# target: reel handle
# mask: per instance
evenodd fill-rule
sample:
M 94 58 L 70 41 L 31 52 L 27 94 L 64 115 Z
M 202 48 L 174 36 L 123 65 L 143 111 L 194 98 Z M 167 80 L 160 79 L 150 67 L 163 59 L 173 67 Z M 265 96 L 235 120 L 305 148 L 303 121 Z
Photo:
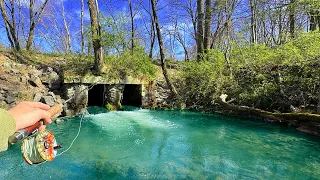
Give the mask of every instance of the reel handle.
M 24 138 L 37 131 L 40 126 L 44 124 L 44 121 L 42 120 L 40 120 L 33 125 L 23 129 L 17 131 L 12 135 L 10 136 L 8 140 L 10 144 L 14 144 L 18 142 L 20 140 Z M 51 107 L 46 111 L 50 112 L 51 116 L 51 117 L 61 112 L 62 110 L 63 105 L 62 104 L 58 104 Z

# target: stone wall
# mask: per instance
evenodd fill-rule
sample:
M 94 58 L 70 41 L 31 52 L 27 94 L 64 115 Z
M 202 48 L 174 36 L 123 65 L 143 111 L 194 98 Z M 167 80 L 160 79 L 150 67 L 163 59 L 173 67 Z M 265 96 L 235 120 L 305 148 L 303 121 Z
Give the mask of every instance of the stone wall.
M 63 92 L 64 96 L 63 96 L 65 100 L 72 98 L 66 105 L 64 110 L 65 114 L 63 115 L 71 116 L 80 112 L 83 108 L 88 106 L 88 97 L 89 93 L 88 88 L 89 84 L 81 84 L 63 84 Z M 121 103 L 123 99 L 123 93 L 125 85 L 123 84 L 105 84 L 104 87 L 104 100 L 103 98 L 104 106 L 110 104 L 114 106 L 118 109 L 121 107 Z M 141 84 L 141 108 L 156 108 L 156 85 L 154 81 L 150 81 L 149 84 Z
M 156 108 L 157 103 L 156 102 L 156 82 L 154 81 L 150 81 L 149 84 L 143 84 L 141 90 L 142 88 L 142 94 L 141 92 L 142 100 L 142 107 L 145 108 L 152 108 L 150 109 Z
M 121 106 L 121 102 L 123 98 L 123 94 L 124 88 L 125 85 L 121 84 L 116 84 L 114 85 L 106 85 L 105 102 L 105 106 L 106 104 L 110 104 L 114 105 L 118 110 Z
M 64 93 L 64 98 L 66 101 L 69 100 L 65 105 L 64 108 L 65 116 L 71 116 L 76 114 L 80 112 L 83 108 L 87 107 L 88 101 L 88 85 L 80 84 L 65 84 L 63 85 Z

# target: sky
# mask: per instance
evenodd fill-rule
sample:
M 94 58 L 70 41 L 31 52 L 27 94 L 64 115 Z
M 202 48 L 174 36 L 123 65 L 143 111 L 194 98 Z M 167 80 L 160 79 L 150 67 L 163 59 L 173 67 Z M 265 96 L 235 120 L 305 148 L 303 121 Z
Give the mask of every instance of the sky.
M 50 36 L 46 39 L 57 39 L 56 41 L 63 36 L 64 32 L 63 24 L 62 13 L 61 7 L 64 6 L 65 10 L 65 14 L 71 37 L 73 50 L 75 52 L 80 52 L 80 22 L 81 4 L 81 0 L 54 0 L 56 1 L 49 0 L 49 1 L 41 17 L 41 22 L 37 25 L 36 30 L 35 45 L 39 47 L 41 51 L 48 52 L 54 51 L 54 43 L 47 43 L 45 38 L 42 36 Z M 129 9 L 127 0 L 98 0 L 99 8 L 102 13 L 106 18 L 111 16 L 116 17 L 120 17 L 119 13 L 122 14 L 122 18 L 126 18 L 128 21 L 129 15 Z M 144 22 L 143 16 L 148 16 L 148 14 L 142 10 L 142 6 L 136 3 L 138 1 L 133 0 L 133 7 L 135 12 L 139 7 L 140 11 L 135 15 L 135 19 L 137 34 L 137 36 L 145 36 L 146 32 L 143 32 L 145 24 L 150 22 Z M 29 0 L 17 0 L 16 2 L 21 4 L 23 10 L 24 18 L 24 23 L 18 23 L 18 26 L 25 26 L 25 34 L 27 34 L 28 24 L 29 24 L 28 17 L 29 16 L 28 12 Z M 9 42 L 6 36 L 4 25 L 2 17 L 0 22 L 1 26 L 0 31 L 1 35 L 0 40 L 4 45 L 9 46 Z M 90 25 L 90 16 L 87 3 L 87 0 L 85 0 L 84 23 L 87 30 Z M 36 0 L 36 8 L 40 7 L 38 6 L 45 0 Z M 143 2 L 143 6 L 148 7 L 149 3 Z M 161 2 L 159 2 L 159 7 L 166 5 Z M 129 30 L 129 23 L 125 27 Z M 160 18 L 163 10 L 159 12 Z M 116 19 L 115 21 L 120 22 L 120 19 Z M 140 42 L 146 42 L 144 40 Z M 23 34 L 22 32 L 19 34 Z

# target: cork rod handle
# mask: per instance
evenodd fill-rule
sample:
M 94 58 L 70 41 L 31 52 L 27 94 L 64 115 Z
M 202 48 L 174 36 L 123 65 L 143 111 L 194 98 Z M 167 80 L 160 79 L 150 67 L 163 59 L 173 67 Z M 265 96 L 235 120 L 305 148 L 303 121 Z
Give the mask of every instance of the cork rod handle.
M 51 107 L 49 107 L 51 108 L 46 111 L 50 112 L 51 116 L 51 117 L 61 112 L 62 110 L 63 105 L 62 104 L 59 104 L 55 105 Z

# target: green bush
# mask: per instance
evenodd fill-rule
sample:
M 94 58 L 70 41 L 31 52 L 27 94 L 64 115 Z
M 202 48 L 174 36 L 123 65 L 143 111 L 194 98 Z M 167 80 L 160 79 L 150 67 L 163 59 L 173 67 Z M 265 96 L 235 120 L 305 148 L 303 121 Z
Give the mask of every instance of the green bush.
M 224 58 L 223 53 L 213 50 L 208 52 L 208 54 L 204 57 L 205 61 L 198 62 L 196 61 L 192 61 L 183 63 L 181 67 L 181 72 L 180 82 L 178 87 L 184 101 L 186 101 L 187 106 L 191 106 L 195 107 L 200 106 L 209 106 L 211 103 L 213 94 L 221 89 L 222 81 L 225 81 L 225 77 L 223 74 L 225 68 L 224 63 Z
M 273 48 L 260 45 L 237 48 L 232 48 L 230 59 L 230 69 L 226 61 L 222 53 L 216 50 L 208 53 L 205 57 L 206 61 L 196 62 L 184 63 L 181 76 L 182 82 L 179 86 L 182 95 L 188 105 L 195 105 L 204 106 L 211 105 L 210 102 L 222 93 L 226 93 L 233 99 L 233 103 L 241 105 L 245 105 L 272 111 L 288 112 L 291 105 L 313 111 L 318 101 L 320 93 L 320 32 L 310 32 L 312 33 L 303 34 L 296 38 L 282 45 Z M 232 78 L 231 76 L 230 70 L 232 71 Z
M 155 73 L 155 69 L 152 63 L 152 61 L 145 53 L 143 49 L 139 47 L 139 48 L 134 49 L 133 54 L 133 56 L 131 50 L 126 50 L 122 55 L 118 56 L 107 56 L 106 58 L 106 62 L 109 67 L 109 75 L 115 77 L 120 77 L 124 75 L 142 76 L 150 78 L 154 77 Z

